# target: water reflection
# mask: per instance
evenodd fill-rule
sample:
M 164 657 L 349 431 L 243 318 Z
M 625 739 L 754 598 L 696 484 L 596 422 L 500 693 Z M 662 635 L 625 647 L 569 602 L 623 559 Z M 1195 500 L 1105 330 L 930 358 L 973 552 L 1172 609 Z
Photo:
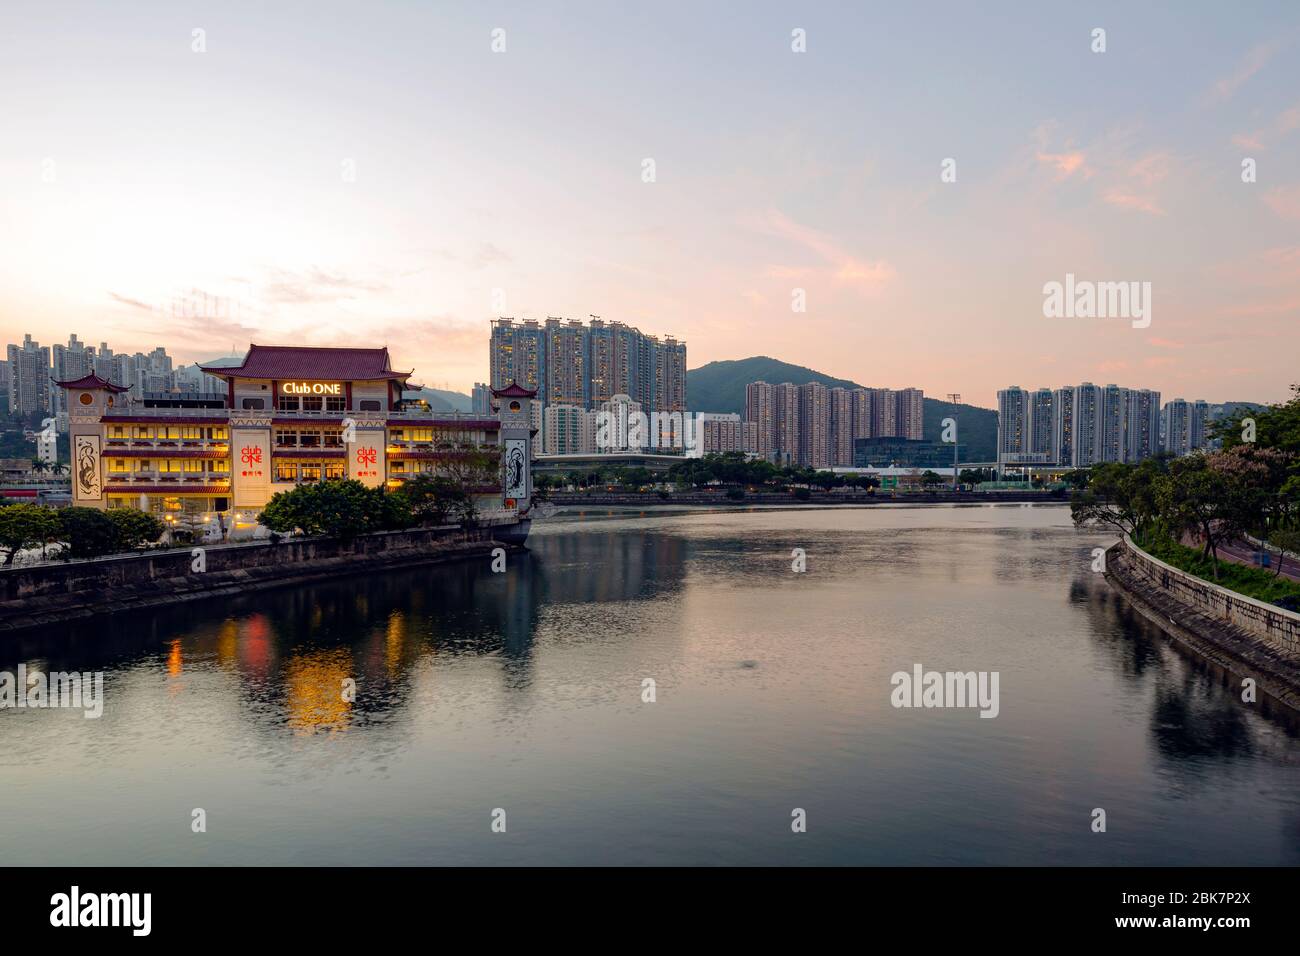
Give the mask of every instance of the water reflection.
M 16 828 L 73 811 L 76 787 L 124 795 L 114 826 L 87 839 L 112 863 L 117 835 L 151 848 L 147 859 L 188 861 L 182 850 L 150 836 L 147 807 L 227 784 L 253 806 L 239 839 L 222 845 L 222 862 L 284 862 L 285 846 L 249 858 L 249 848 L 293 822 L 292 852 L 323 863 L 351 853 L 359 816 L 379 858 L 476 862 L 487 852 L 459 815 L 514 793 L 547 827 L 502 862 L 1087 862 L 1111 862 L 1300 861 L 1300 768 L 1295 767 L 1296 716 L 1270 699 L 1243 706 L 1239 678 L 1180 649 L 1088 568 L 1100 536 L 1074 531 L 1061 509 L 882 509 L 576 519 L 543 528 L 500 575 L 485 561 L 364 576 L 64 625 L 0 648 L 0 669 L 105 670 L 107 704 L 102 726 L 87 728 L 53 714 L 0 714 L 0 744 Z M 913 662 L 1002 670 L 1002 715 L 992 722 L 888 707 L 888 673 Z M 783 801 L 818 799 L 823 830 L 793 856 L 757 834 Z M 1077 807 L 1095 807 L 1109 790 L 1118 820 L 1140 820 L 1102 845 L 1076 826 Z M 659 703 L 641 704 L 643 677 L 659 681 Z M 988 820 L 1015 819 L 1015 834 L 990 837 Z M 792 548 L 806 551 L 808 572 L 791 571 Z M 1188 821 L 1211 821 L 1223 832 L 1198 832 Z

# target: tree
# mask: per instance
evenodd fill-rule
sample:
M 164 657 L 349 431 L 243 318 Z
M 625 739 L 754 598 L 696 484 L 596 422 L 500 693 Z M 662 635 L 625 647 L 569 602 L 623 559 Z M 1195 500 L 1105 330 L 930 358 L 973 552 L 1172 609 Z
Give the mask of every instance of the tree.
M 1222 453 L 1211 455 L 1193 455 L 1175 459 L 1169 466 L 1168 473 L 1158 486 L 1157 499 L 1161 523 L 1176 541 L 1187 533 L 1195 534 L 1204 541 L 1204 553 L 1211 561 L 1215 581 L 1219 578 L 1217 552 L 1220 545 L 1237 537 L 1245 528 L 1245 516 L 1250 512 L 1240 489 L 1234 488 L 1229 476 L 1230 472 L 1218 458 Z
M 1277 556 L 1277 564 L 1274 574 L 1275 578 L 1280 576 L 1286 559 L 1286 551 L 1295 554 L 1300 553 L 1300 530 L 1285 529 L 1274 532 L 1270 537 L 1270 543 L 1280 552 Z
M 368 488 L 356 479 L 336 479 L 328 481 L 301 485 L 273 496 L 259 516 L 258 521 L 272 531 L 283 533 L 299 531 L 307 535 L 328 535 L 349 541 L 361 534 L 380 529 L 384 525 L 385 513 L 382 490 Z
M 70 507 L 59 511 L 60 535 L 68 544 L 68 549 L 62 553 L 63 558 L 91 558 L 113 553 L 120 549 L 120 534 L 117 525 L 107 512 L 96 508 Z
M 164 530 L 164 523 L 155 516 L 135 508 L 119 508 L 105 511 L 116 532 L 116 545 L 113 550 L 132 550 L 157 541 L 162 537 Z
M 451 517 L 463 521 L 473 512 L 471 497 L 463 486 L 449 477 L 442 475 L 422 474 L 407 480 L 392 496 L 403 498 L 414 521 L 426 525 L 445 525 Z
M 1165 459 L 1145 459 L 1138 466 L 1111 462 L 1092 466 L 1086 487 L 1074 491 L 1071 498 L 1071 514 L 1076 526 L 1099 525 L 1111 527 L 1120 533 L 1138 537 L 1151 526 L 1158 512 L 1156 500 L 1156 480 L 1168 466 Z
M 921 476 L 921 482 L 924 487 L 931 488 L 944 483 L 944 479 L 934 471 L 927 469 Z
M 0 553 L 3 557 L 3 564 L 9 564 L 17 551 L 50 543 L 58 538 L 60 529 L 59 520 L 53 509 L 39 505 L 22 503 L 0 506 Z

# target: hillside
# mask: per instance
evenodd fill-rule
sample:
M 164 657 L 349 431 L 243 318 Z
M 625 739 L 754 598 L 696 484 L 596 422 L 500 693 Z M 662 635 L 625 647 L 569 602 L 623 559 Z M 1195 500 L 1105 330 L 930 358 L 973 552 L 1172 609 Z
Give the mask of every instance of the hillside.
M 847 380 L 835 378 L 805 367 L 789 364 L 764 355 L 739 360 L 717 361 L 687 372 L 687 396 L 690 409 L 696 411 L 743 413 L 745 387 L 749 382 L 764 381 L 775 384 L 787 382 L 799 385 L 812 381 L 820 382 L 829 387 L 869 387 Z M 997 422 L 997 411 L 964 404 L 956 406 L 946 401 L 925 397 L 924 402 L 924 435 L 927 440 L 939 441 L 942 418 L 952 416 L 958 419 L 962 459 L 968 461 L 992 461 L 995 457 Z

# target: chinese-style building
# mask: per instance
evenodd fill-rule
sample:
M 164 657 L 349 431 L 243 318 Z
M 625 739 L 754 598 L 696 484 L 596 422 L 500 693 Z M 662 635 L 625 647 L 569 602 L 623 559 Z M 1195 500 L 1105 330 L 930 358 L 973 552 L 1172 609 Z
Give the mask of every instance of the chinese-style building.
M 242 365 L 203 367 L 205 371 L 226 381 L 225 403 L 170 401 L 164 404 L 124 401 L 125 389 L 92 375 L 56 384 L 68 390 L 73 504 L 100 508 L 135 507 L 165 515 L 247 514 L 250 521 L 274 494 L 305 482 L 351 477 L 370 487 L 396 487 L 413 475 L 448 471 L 483 448 L 500 452 L 503 420 L 517 442 L 519 408 L 526 414 L 534 393 L 515 386 L 504 409 L 498 401 L 489 415 L 433 412 L 423 402 L 402 400 L 412 372 L 393 369 L 387 348 L 318 348 L 251 345 Z M 505 502 L 500 474 L 473 489 L 480 510 L 527 509 L 529 485 Z

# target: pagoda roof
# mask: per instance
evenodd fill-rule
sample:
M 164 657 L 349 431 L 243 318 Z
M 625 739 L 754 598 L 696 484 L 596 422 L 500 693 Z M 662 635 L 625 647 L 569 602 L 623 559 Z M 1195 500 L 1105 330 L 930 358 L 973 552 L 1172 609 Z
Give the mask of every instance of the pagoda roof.
M 66 389 L 101 389 L 116 393 L 128 392 L 128 387 L 119 386 L 92 373 L 74 380 L 62 381 L 54 380 L 56 385 Z
M 520 398 L 533 398 L 536 394 L 536 389 L 530 390 L 520 385 L 513 380 L 509 385 L 501 389 L 492 389 L 492 396 L 497 397 Z
M 227 378 L 282 379 L 313 379 L 345 381 L 405 380 L 414 372 L 393 370 L 387 348 L 349 348 L 282 346 L 265 346 L 251 344 L 242 364 L 235 366 L 199 365 L 202 370 L 215 376 Z

